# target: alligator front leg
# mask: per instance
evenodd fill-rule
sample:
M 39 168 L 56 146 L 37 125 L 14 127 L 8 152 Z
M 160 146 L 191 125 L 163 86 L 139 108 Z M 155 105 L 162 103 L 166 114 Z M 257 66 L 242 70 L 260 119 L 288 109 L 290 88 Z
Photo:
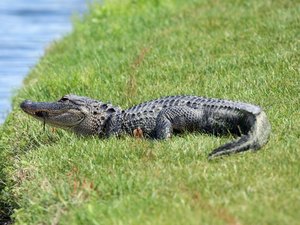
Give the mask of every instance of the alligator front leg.
M 104 137 L 107 138 L 115 136 L 118 137 L 122 135 L 123 133 L 122 129 L 121 128 L 121 124 L 122 118 L 120 114 L 112 114 L 108 119 L 105 126 L 104 131 L 100 130 L 98 132 L 100 137 Z

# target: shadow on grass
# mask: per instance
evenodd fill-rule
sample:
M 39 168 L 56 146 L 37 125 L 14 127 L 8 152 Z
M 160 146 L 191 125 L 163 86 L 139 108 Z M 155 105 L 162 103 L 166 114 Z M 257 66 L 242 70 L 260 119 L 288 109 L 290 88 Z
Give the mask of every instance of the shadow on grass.
M 13 212 L 13 207 L 12 205 L 5 202 L 4 203 L 2 199 L 0 199 L 0 223 L 1 225 L 5 225 L 12 224 L 13 220 L 12 221 L 11 216 Z M 0 190 L 3 190 L 5 188 L 2 184 L 0 187 Z

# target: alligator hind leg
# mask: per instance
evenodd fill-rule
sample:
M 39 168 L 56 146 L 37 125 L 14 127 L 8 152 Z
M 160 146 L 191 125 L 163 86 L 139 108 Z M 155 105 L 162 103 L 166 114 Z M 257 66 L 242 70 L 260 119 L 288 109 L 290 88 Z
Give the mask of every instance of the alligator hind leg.
M 190 130 L 191 131 L 199 129 L 199 125 L 201 124 L 202 116 L 203 114 L 201 110 L 197 110 L 187 106 L 174 106 L 172 107 L 163 109 L 159 114 L 156 121 L 155 136 L 155 138 L 160 139 L 166 139 L 171 137 L 173 133 L 174 130 L 181 132 L 186 130 Z
M 155 132 L 155 138 L 160 139 L 167 139 L 171 137 L 173 132 L 173 129 L 172 124 L 170 120 L 164 113 L 160 113 L 158 117 L 157 118 Z

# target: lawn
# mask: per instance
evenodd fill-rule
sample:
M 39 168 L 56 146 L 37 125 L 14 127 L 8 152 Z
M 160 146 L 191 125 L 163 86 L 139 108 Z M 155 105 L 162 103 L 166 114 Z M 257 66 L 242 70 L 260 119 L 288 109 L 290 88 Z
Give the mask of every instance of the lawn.
M 62 225 L 77 224 L 226 224 L 235 225 L 250 224 L 299 224 L 300 218 L 300 156 L 299 152 L 300 122 L 300 72 L 299 61 L 300 44 L 299 40 L 300 4 L 295 1 L 230 0 L 226 1 L 211 0 L 119 1 L 107 1 L 104 5 L 92 4 L 84 18 L 74 18 L 74 31 L 60 41 L 53 43 L 46 49 L 45 54 L 31 71 L 13 100 L 13 110 L 4 125 L 0 127 L 0 214 L 11 213 L 15 224 L 58 224 Z M 230 137 L 216 137 L 194 133 L 175 137 L 167 141 L 140 140 L 130 137 L 101 140 L 95 137 L 83 138 L 59 129 L 54 129 L 34 120 L 20 110 L 19 105 L 24 99 L 39 101 L 53 101 L 68 93 L 88 96 L 115 104 L 125 108 L 144 101 L 167 95 L 187 94 L 243 101 L 260 105 L 266 112 L 272 125 L 272 134 L 269 142 L 261 151 L 244 153 L 209 161 L 206 156 L 214 148 L 228 141 Z

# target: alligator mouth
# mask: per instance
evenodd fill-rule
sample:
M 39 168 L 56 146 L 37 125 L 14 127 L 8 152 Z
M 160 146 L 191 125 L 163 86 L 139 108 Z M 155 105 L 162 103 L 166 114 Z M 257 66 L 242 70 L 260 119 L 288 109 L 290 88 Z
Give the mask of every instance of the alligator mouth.
M 48 117 L 48 112 L 42 111 L 36 111 L 38 112 L 34 112 L 34 115 L 38 117 L 43 118 Z
M 77 125 L 85 119 L 85 115 L 78 109 L 69 105 L 65 105 L 62 103 L 60 103 L 32 102 L 29 100 L 24 100 L 20 105 L 21 109 L 26 113 L 30 115 L 43 122 L 45 127 L 45 123 L 47 123 L 57 127 L 68 128 L 70 128 Z

